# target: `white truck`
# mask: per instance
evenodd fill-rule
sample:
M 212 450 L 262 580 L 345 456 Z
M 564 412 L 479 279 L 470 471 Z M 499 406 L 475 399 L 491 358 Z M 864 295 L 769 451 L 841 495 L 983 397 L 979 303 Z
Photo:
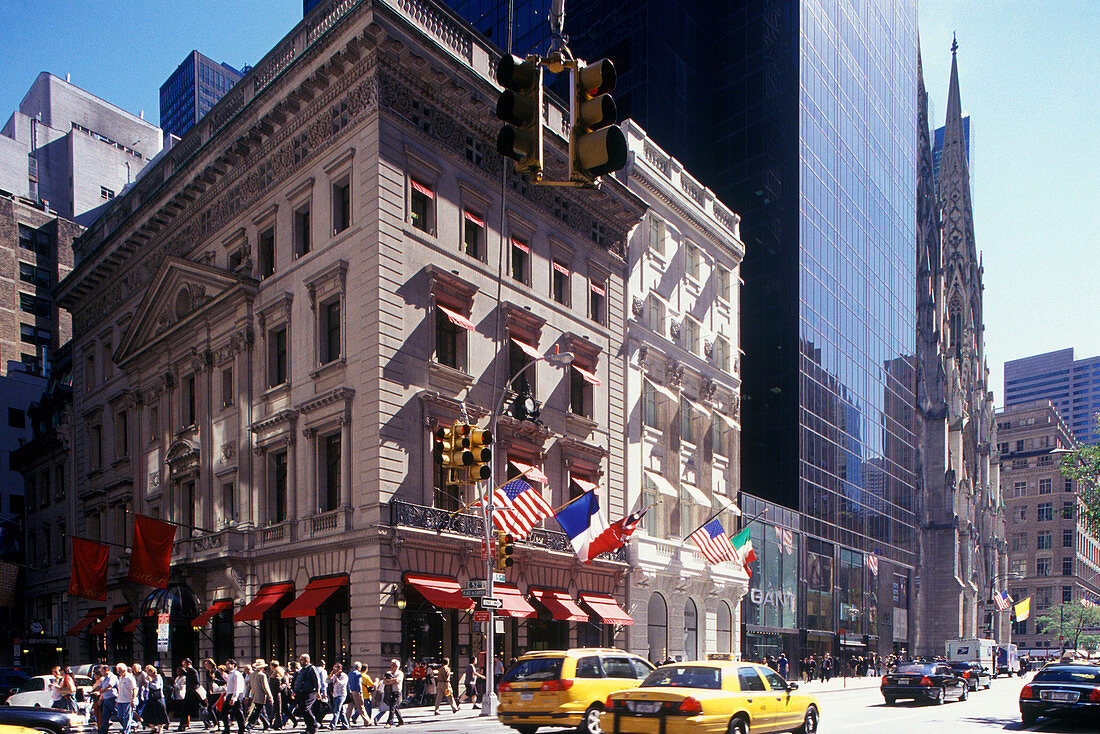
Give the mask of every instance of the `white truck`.
M 957 640 L 950 640 L 945 643 L 947 661 L 976 661 L 991 672 L 995 670 L 997 643 L 991 639 L 961 639 Z

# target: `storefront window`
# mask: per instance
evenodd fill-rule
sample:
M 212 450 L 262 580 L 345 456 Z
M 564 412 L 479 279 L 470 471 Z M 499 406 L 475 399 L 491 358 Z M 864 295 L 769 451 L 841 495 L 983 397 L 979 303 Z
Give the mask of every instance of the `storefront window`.
M 648 625 L 649 661 L 657 663 L 661 662 L 668 658 L 667 624 L 667 606 L 661 594 L 654 592 L 650 598 L 648 606 Z
M 716 625 L 717 639 L 717 648 L 716 652 L 723 653 L 732 652 L 732 611 L 729 604 L 722 600 L 718 605 Z
M 842 548 L 840 552 L 839 579 L 840 625 L 846 630 L 849 635 L 858 635 L 863 633 L 863 577 L 864 573 L 862 553 Z
M 687 599 L 685 604 L 684 613 L 684 660 L 694 660 L 698 659 L 698 617 L 697 608 L 693 600 Z
M 806 608 L 807 625 L 808 629 L 829 630 L 834 629 L 833 616 L 833 559 L 831 555 L 832 546 L 818 541 L 807 552 L 808 572 Z
M 343 586 L 331 595 L 317 610 L 310 622 L 310 654 L 316 660 L 324 660 L 329 665 L 339 661 L 345 668 L 350 665 L 350 612 L 348 586 Z
M 753 546 L 757 556 L 756 571 L 750 578 L 749 591 L 743 606 L 745 622 L 752 625 L 793 629 L 797 628 L 798 554 L 799 536 L 792 533 L 790 543 L 782 544 L 774 526 L 755 523 L 751 526 Z

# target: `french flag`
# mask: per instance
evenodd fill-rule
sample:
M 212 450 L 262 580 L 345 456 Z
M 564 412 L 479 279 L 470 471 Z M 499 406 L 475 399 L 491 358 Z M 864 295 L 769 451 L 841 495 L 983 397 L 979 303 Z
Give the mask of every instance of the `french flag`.
M 577 555 L 583 562 L 588 563 L 600 552 L 598 542 L 604 533 L 611 533 L 606 519 L 600 511 L 599 503 L 595 491 L 589 491 L 581 495 L 557 512 L 555 516 L 562 528 L 569 537 Z

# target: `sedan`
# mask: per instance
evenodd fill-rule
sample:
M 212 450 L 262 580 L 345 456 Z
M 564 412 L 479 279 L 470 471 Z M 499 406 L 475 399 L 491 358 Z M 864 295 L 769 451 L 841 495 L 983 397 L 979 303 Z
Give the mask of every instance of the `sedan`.
M 886 705 L 893 705 L 898 699 L 909 699 L 930 701 L 936 704 L 942 704 L 948 697 L 963 701 L 968 697 L 969 687 L 965 679 L 945 663 L 914 663 L 899 665 L 881 679 L 881 689 Z
M 1100 665 L 1081 663 L 1057 663 L 1046 666 L 1036 674 L 1032 681 L 1021 689 L 1019 700 L 1021 716 L 1024 726 L 1031 726 L 1040 716 L 1061 717 L 1088 717 L 1094 722 L 1100 720 Z
M 992 679 L 989 669 L 984 667 L 979 663 L 975 661 L 966 661 L 968 662 L 955 661 L 948 664 L 957 674 L 962 676 L 966 681 L 970 691 L 977 691 L 979 687 L 990 688 Z
M 9 696 L 4 703 L 9 706 L 26 706 L 48 708 L 53 705 L 53 697 L 49 685 L 53 677 L 49 675 L 39 675 L 27 679 L 16 692 Z M 74 675 L 74 680 L 77 691 L 75 698 L 79 709 L 84 710 L 91 690 L 92 680 L 86 676 Z
M 69 713 L 47 708 L 0 706 L 0 725 L 10 725 L 26 727 L 47 734 L 71 734 L 74 728 L 84 727 L 84 716 L 80 714 Z
M 726 660 L 707 660 L 665 665 L 652 672 L 638 688 L 613 692 L 605 702 L 600 724 L 603 731 L 613 734 L 744 734 L 760 732 L 797 732 L 801 734 L 814 734 L 818 729 L 820 705 L 814 697 L 796 692 L 798 684 L 786 681 L 773 670 L 765 666 Z

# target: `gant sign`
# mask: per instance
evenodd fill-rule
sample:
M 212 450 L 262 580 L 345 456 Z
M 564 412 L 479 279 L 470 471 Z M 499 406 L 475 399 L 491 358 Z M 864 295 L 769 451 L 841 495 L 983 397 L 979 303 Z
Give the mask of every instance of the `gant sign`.
M 792 611 L 796 611 L 796 593 L 786 590 L 773 590 L 751 589 L 749 593 L 750 602 L 758 606 L 769 605 L 779 607 L 789 607 Z

